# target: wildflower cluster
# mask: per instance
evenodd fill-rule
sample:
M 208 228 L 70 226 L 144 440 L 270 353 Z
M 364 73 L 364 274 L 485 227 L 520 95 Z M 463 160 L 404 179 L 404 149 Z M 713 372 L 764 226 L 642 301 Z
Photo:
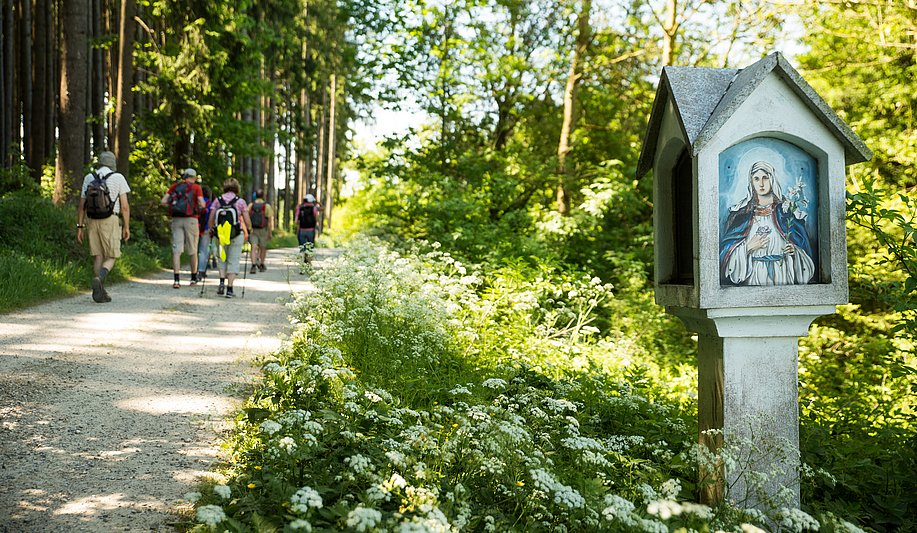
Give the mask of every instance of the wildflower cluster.
M 603 373 L 545 371 L 555 363 L 537 358 L 547 344 L 574 346 L 589 339 L 583 329 L 605 288 L 588 280 L 577 289 L 559 282 L 552 310 L 544 310 L 543 294 L 520 294 L 502 299 L 489 289 L 502 284 L 435 252 L 416 262 L 368 245 L 356 248 L 316 276 L 317 292 L 299 295 L 291 310 L 296 329 L 289 344 L 263 365 L 263 380 L 243 407 L 227 446 L 232 452 L 225 482 L 197 497 L 198 523 L 207 527 L 223 522 L 277 530 L 422 531 L 505 531 L 509 530 L 608 531 L 663 531 L 683 527 L 701 530 L 717 518 L 712 509 L 686 502 L 694 472 L 685 459 L 695 447 L 692 433 L 675 407 L 643 395 L 632 384 Z M 505 356 L 511 347 L 502 345 L 497 356 L 484 359 L 479 342 L 513 326 L 493 317 L 525 312 L 530 318 L 526 332 L 542 328 L 544 336 L 517 347 L 516 357 Z M 577 309 L 568 321 L 559 322 L 560 309 Z

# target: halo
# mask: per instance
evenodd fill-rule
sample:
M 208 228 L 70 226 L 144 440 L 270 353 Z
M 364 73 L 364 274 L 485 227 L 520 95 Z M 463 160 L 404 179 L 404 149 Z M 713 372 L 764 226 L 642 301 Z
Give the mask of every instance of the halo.
M 740 157 L 736 166 L 737 176 L 740 177 L 743 188 L 747 187 L 748 175 L 749 171 L 753 164 L 759 161 L 764 161 L 772 165 L 779 174 L 784 174 L 786 171 L 786 161 L 783 155 L 770 148 L 760 146 L 756 146 L 751 148 Z M 779 175 L 773 178 L 779 181 L 781 176 Z

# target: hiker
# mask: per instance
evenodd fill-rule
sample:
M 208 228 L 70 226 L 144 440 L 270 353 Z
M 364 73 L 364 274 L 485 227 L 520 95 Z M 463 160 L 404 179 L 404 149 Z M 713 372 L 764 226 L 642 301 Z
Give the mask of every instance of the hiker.
M 300 248 L 305 263 L 309 263 L 311 259 L 311 250 L 315 245 L 316 229 L 319 216 L 319 208 L 312 194 L 307 194 L 297 209 L 294 218 L 297 229 L 297 237 Z
M 111 151 L 102 151 L 98 157 L 99 168 L 84 177 L 77 216 L 77 241 L 82 245 L 85 228 L 89 236 L 90 253 L 94 258 L 93 270 L 94 274 L 91 283 L 93 301 L 99 303 L 110 302 L 111 298 L 104 287 L 104 283 L 116 260 L 121 254 L 121 240 L 128 241 L 130 237 L 130 210 L 127 194 L 131 191 L 125 177 L 116 171 L 116 159 Z M 124 224 L 119 222 L 119 212 Z M 87 221 L 84 225 L 84 215 Z
M 258 189 L 255 194 L 255 200 L 249 208 L 249 217 L 251 221 L 252 227 L 249 240 L 253 259 L 250 273 L 254 274 L 259 271 L 263 272 L 266 270 L 265 263 L 268 243 L 272 237 L 274 226 L 273 211 L 272 206 L 264 200 L 264 193 L 263 189 Z
M 191 276 L 190 285 L 197 285 L 199 228 L 198 215 L 205 207 L 201 186 L 196 183 L 198 173 L 192 168 L 188 168 L 183 171 L 181 180 L 172 185 L 161 199 L 161 204 L 169 209 L 171 220 L 173 270 L 174 281 L 172 287 L 176 289 L 180 288 L 180 278 L 181 256 L 183 250 L 189 257 Z
M 238 181 L 233 178 L 227 178 L 223 184 L 223 195 L 216 197 L 217 202 L 211 212 L 209 223 L 219 242 L 219 252 L 217 256 L 217 263 L 220 275 L 220 281 L 217 294 L 229 298 L 234 298 L 233 283 L 240 271 L 240 262 L 243 244 L 249 237 L 248 229 L 251 225 L 247 205 L 244 199 L 239 196 L 240 187 Z
M 198 281 L 202 281 L 206 277 L 206 273 L 212 252 L 212 240 L 210 232 L 210 213 L 216 203 L 212 190 L 209 186 L 201 185 L 203 196 L 205 203 L 205 207 L 198 216 L 199 238 L 198 244 L 197 277 Z

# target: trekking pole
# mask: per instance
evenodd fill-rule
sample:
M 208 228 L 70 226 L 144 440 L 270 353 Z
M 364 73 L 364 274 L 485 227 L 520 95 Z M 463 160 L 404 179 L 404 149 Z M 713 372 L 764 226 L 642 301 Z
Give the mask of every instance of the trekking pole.
M 246 281 L 247 280 L 248 264 L 250 259 L 251 251 L 251 247 L 250 244 L 248 250 L 246 253 L 245 265 L 243 271 L 243 282 L 242 287 L 241 298 L 244 298 Z
M 205 267 L 204 276 L 199 280 L 200 284 L 200 292 L 199 297 L 203 297 L 204 295 L 204 284 L 207 276 L 206 271 L 206 264 Z

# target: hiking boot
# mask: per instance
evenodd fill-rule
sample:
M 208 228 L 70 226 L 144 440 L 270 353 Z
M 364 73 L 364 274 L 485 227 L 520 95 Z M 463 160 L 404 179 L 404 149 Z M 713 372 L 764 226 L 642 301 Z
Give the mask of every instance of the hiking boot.
M 181 288 L 180 287 L 180 282 L 176 281 L 175 281 L 172 286 L 172 288 L 177 289 Z
M 220 285 L 217 290 L 217 295 L 224 295 L 225 290 L 225 286 L 224 285 Z
M 251 269 L 250 270 L 250 274 L 254 274 L 257 273 L 258 269 L 257 265 L 252 265 Z
M 97 303 L 101 303 L 105 302 L 104 290 L 100 276 L 94 276 L 91 281 L 92 293 L 92 297 L 93 301 Z
M 232 287 L 228 287 L 226 291 L 225 297 L 228 298 L 234 298 L 235 296 L 234 292 Z
M 262 265 L 259 265 L 259 270 L 262 272 L 266 271 L 266 266 L 264 264 L 260 264 Z
M 190 285 L 193 286 L 197 284 L 198 283 L 198 279 L 194 278 L 193 277 L 190 281 Z

